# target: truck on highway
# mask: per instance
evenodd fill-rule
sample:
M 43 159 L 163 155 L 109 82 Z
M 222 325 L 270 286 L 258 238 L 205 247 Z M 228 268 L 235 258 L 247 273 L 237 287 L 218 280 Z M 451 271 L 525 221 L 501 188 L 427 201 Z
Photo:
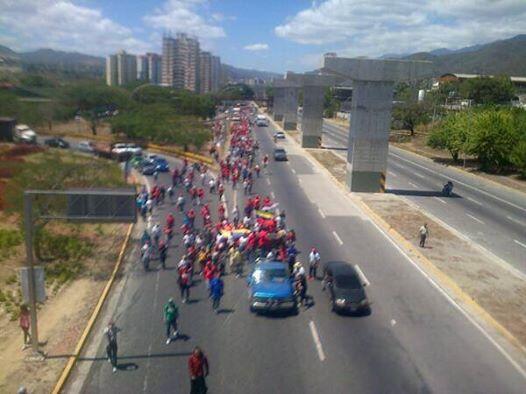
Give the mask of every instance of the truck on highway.
M 36 132 L 29 128 L 30 127 L 24 124 L 20 124 L 15 126 L 15 130 L 14 139 L 17 143 L 18 142 L 29 144 L 36 144 L 37 140 L 37 136 Z

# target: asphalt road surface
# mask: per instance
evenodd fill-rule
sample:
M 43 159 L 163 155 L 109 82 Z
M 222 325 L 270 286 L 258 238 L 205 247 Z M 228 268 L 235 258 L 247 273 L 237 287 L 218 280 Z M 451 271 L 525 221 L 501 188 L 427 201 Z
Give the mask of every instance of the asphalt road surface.
M 510 191 L 509 189 L 492 185 L 468 175 L 464 175 L 445 166 L 416 156 L 401 149 L 390 146 L 386 182 L 388 192 L 404 196 L 472 240 L 511 264 L 517 269 L 526 274 L 526 198 L 523 193 Z M 348 129 L 324 122 L 323 131 L 323 142 L 325 146 L 347 148 Z M 450 179 L 454 184 L 454 195 L 447 199 L 441 195 L 442 186 Z M 341 157 L 346 158 L 347 154 L 346 150 L 336 150 Z
M 371 284 L 366 291 L 373 302 L 371 315 L 358 317 L 339 316 L 330 312 L 329 304 L 319 282 L 309 282 L 309 294 L 313 296 L 315 305 L 296 316 L 259 316 L 249 313 L 246 280 L 227 276 L 221 314 L 213 315 L 203 282 L 192 287 L 191 304 L 181 304 L 176 283 L 176 266 L 181 255 L 180 234 L 175 235 L 175 246 L 170 248 L 167 271 L 158 270 L 154 262 L 151 272 L 144 272 L 137 261 L 131 263 L 113 315 L 122 331 L 119 335 L 120 370 L 114 375 L 106 359 L 102 340 L 80 391 L 86 393 L 188 393 L 190 387 L 186 362 L 193 346 L 200 345 L 208 356 L 212 372 L 206 381 L 212 393 L 524 393 L 526 386 L 524 372 L 517 370 L 463 314 L 439 291 L 364 217 L 355 211 L 339 193 L 337 188 L 311 165 L 290 142 L 279 142 L 289 151 L 290 163 L 271 161 L 268 172 L 257 181 L 254 192 L 275 197 L 287 214 L 287 224 L 298 233 L 299 260 L 305 261 L 310 246 L 318 246 L 323 260 L 345 260 L 359 265 Z M 180 307 L 180 332 L 188 337 L 165 345 L 162 305 L 173 296 Z M 271 153 L 273 147 L 270 128 L 255 129 L 263 152 Z M 235 201 L 243 208 L 243 191 L 227 192 L 230 212 Z M 154 219 L 163 222 L 166 215 L 173 207 L 168 203 L 155 213 Z M 211 210 L 216 218 L 217 196 L 211 196 Z M 162 174 L 159 181 L 169 183 L 169 174 Z M 177 223 L 181 225 L 181 215 L 177 214 Z

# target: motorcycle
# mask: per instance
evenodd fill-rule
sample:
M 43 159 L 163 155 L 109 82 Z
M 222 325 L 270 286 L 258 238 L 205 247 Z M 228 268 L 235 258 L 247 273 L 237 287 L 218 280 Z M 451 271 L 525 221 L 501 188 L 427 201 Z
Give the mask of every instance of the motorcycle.
M 443 186 L 442 193 L 445 197 L 451 197 L 453 189 L 453 183 L 450 181 L 449 181 Z

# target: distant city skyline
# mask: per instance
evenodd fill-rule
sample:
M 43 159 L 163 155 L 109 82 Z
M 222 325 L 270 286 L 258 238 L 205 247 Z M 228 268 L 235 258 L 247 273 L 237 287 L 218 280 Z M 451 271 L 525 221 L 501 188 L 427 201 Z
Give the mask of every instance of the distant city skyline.
M 400 54 L 444 48 L 456 49 L 506 38 L 526 32 L 526 2 L 522 0 L 493 1 L 489 0 L 464 0 L 455 2 L 439 0 L 406 0 L 401 2 L 342 0 L 311 1 L 299 0 L 272 0 L 262 1 L 161 0 L 114 2 L 99 0 L 0 0 L 0 43 L 18 51 L 47 48 L 104 56 L 117 53 L 121 49 L 134 54 L 161 53 L 162 36 L 166 32 L 184 32 L 199 39 L 202 51 L 211 51 L 222 58 L 225 63 L 240 67 L 278 72 L 311 70 L 320 66 L 324 52 L 336 52 L 342 56 L 379 56 L 387 53 Z

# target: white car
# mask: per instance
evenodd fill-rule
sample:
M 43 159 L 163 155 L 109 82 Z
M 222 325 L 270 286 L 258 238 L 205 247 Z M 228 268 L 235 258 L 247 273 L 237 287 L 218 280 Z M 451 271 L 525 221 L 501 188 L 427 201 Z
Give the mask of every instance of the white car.
M 94 147 L 91 141 L 82 141 L 78 143 L 78 150 L 82 152 L 89 153 L 94 153 Z
M 136 145 L 137 144 L 129 143 L 125 145 L 127 150 L 131 155 L 134 155 L 141 156 L 143 152 L 142 148 L 141 147 Z
M 274 133 L 274 138 L 279 139 L 285 139 L 285 133 L 281 131 L 278 131 Z

